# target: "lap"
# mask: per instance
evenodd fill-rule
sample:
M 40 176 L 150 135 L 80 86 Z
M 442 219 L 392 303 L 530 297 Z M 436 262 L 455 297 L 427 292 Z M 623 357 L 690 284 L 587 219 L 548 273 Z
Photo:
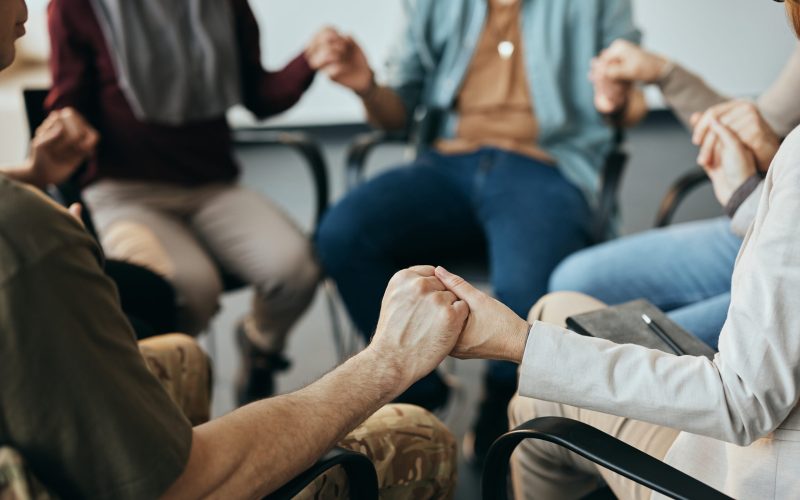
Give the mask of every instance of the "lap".
M 551 291 L 568 290 L 580 291 L 612 304 L 644 297 L 661 308 L 669 310 L 712 297 L 729 291 L 733 267 L 742 241 L 730 231 L 727 217 L 647 231 L 636 235 L 625 237 L 582 251 L 565 260 L 554 273 L 550 285 Z

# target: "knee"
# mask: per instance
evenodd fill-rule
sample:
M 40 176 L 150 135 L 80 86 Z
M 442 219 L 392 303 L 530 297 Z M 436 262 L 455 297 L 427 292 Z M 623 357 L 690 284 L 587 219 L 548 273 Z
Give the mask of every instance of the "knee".
M 217 271 L 213 269 L 186 269 L 178 272 L 169 278 L 176 290 L 179 315 L 179 326 L 184 333 L 195 336 L 204 330 L 220 308 L 219 299 L 223 291 L 223 284 Z
M 367 454 L 376 466 L 381 488 L 391 487 L 394 492 L 406 487 L 410 497 L 424 491 L 424 498 L 450 498 L 454 490 L 457 470 L 457 447 L 453 435 L 441 421 L 428 411 L 412 405 L 395 404 L 386 406 L 377 412 L 347 437 L 341 444 L 347 448 Z
M 567 317 L 606 308 L 606 304 L 583 293 L 567 291 L 568 292 L 553 292 L 543 297 L 533 306 L 528 315 L 528 322 L 540 321 L 561 326 L 565 326 Z
M 283 250 L 277 255 L 275 259 L 263 268 L 262 276 L 258 277 L 254 283 L 262 296 L 275 299 L 285 298 L 288 302 L 307 304 L 314 295 L 319 281 L 321 272 L 310 243 L 306 238 L 298 234 L 294 241 L 290 243 L 285 241 Z
M 359 215 L 359 210 L 355 209 L 353 201 L 346 198 L 326 213 L 317 231 L 315 239 L 317 253 L 322 266 L 327 273 L 334 277 L 349 264 L 353 262 L 353 253 L 357 250 L 359 238 L 363 236 L 362 231 L 363 224 Z
M 551 275 L 549 282 L 548 290 L 553 292 L 562 291 L 571 291 L 587 293 L 591 294 L 596 289 L 597 283 L 597 274 L 596 263 L 592 257 L 592 249 L 588 249 L 576 253 L 568 257 L 558 265 Z

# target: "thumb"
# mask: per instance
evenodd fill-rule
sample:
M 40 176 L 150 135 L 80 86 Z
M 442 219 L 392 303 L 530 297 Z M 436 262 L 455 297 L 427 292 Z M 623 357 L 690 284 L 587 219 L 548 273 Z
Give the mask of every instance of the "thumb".
M 73 204 L 69 206 L 68 211 L 75 219 L 82 223 L 82 205 L 79 203 L 73 203 Z
M 470 302 L 476 300 L 482 296 L 482 293 L 462 278 L 456 275 L 451 273 L 444 268 L 440 266 L 435 269 L 436 277 L 452 292 L 459 298 L 466 302 L 468 306 Z

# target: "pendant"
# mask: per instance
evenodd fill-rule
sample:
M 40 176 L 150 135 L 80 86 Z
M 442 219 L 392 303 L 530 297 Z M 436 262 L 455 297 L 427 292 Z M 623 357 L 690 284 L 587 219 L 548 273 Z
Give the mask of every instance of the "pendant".
M 497 49 L 499 54 L 501 58 L 505 60 L 509 59 L 513 55 L 515 50 L 515 46 L 513 42 L 505 40 L 498 44 Z

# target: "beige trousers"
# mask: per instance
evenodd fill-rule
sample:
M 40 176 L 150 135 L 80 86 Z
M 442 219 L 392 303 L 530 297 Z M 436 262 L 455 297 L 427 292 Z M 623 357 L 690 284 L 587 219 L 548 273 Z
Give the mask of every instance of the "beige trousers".
M 608 485 L 619 499 L 649 499 L 652 491 L 619 475 L 602 468 L 587 460 L 556 445 L 534 440 L 526 440 L 517 449 L 512 457 L 511 467 L 513 488 L 517 499 L 576 499 L 584 497 L 604 484 Z M 561 404 L 527 398 L 516 395 L 509 407 L 510 424 L 513 428 L 531 419 L 549 416 L 560 416 L 580 421 L 597 428 L 659 459 L 663 459 L 678 435 L 679 431 L 625 418 L 609 415 Z M 532 310 L 529 319 L 564 325 L 567 317 L 604 307 L 602 303 L 584 295 L 567 292 L 548 295 L 539 301 Z
M 111 258 L 128 261 L 148 268 L 166 277 L 178 293 L 180 329 L 194 336 L 204 329 L 219 307 L 219 298 L 223 290 L 221 269 L 256 287 L 252 312 L 246 324 L 250 339 L 267 352 L 280 352 L 291 327 L 308 306 L 313 297 L 319 277 L 319 270 L 312 253 L 310 242 L 290 219 L 262 196 L 234 184 L 216 184 L 199 187 L 187 187 L 149 182 L 104 180 L 85 189 L 84 197 L 93 214 L 106 254 Z

